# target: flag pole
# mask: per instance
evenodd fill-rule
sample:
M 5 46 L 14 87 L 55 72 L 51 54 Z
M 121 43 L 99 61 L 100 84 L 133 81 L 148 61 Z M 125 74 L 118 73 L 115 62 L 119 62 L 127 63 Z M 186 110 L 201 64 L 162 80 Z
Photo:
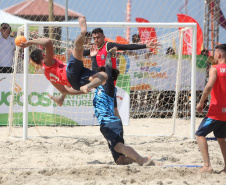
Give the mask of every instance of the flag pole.
M 131 0 L 128 0 L 127 7 L 127 11 L 126 22 L 130 22 L 131 20 Z M 131 28 L 127 27 L 126 35 L 126 39 L 129 43 L 130 41 L 130 29 Z

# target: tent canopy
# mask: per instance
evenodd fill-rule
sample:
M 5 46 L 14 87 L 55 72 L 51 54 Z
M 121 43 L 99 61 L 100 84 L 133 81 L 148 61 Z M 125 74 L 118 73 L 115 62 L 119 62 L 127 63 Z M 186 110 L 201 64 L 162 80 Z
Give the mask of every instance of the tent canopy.
M 16 25 L 20 24 L 23 24 L 27 22 L 31 22 L 30 20 L 24 19 L 17 16 L 12 15 L 2 10 L 0 10 L 0 23 L 4 23 L 3 22 L 7 23 L 11 25 L 12 24 L 18 24 Z
M 38 21 L 49 21 L 49 1 L 47 0 L 26 0 L 19 3 L 5 9 L 4 10 L 9 13 L 15 15 L 31 20 Z M 62 6 L 56 3 L 53 4 L 54 14 L 53 21 L 64 21 L 65 19 L 65 7 Z M 79 13 L 72 10 L 68 9 L 68 20 L 74 20 L 78 18 L 80 16 L 82 16 L 83 15 Z
M 0 24 L 3 23 L 8 23 L 11 27 L 12 31 L 15 32 L 17 31 L 18 27 L 22 26 L 24 23 L 29 22 L 33 22 L 33 21 L 21 18 L 17 16 L 15 16 L 6 12 L 2 10 L 0 10 Z

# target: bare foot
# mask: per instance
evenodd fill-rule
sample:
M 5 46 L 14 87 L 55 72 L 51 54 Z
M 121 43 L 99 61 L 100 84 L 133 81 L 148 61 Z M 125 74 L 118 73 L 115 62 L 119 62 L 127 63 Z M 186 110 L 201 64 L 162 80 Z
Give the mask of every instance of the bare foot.
M 85 92 L 83 93 L 87 93 L 91 92 L 91 88 L 90 90 L 87 85 L 82 86 L 80 87 L 80 91 Z
M 152 160 L 150 156 L 146 157 L 144 157 L 143 164 L 140 166 L 150 166 L 150 165 L 152 162 Z
M 150 156 L 146 158 L 149 160 L 147 162 L 142 165 L 144 166 L 162 166 L 163 164 L 162 163 L 152 159 L 151 158 Z
M 85 16 L 82 16 L 78 18 L 79 22 L 79 23 L 81 30 L 82 35 L 85 35 L 87 31 L 86 19 Z
M 61 95 L 56 97 L 49 94 L 48 95 L 50 99 L 51 99 L 56 103 L 57 103 L 58 106 L 62 106 L 66 95 L 61 94 Z
M 207 167 L 203 166 L 202 168 L 198 170 L 198 173 L 207 173 L 205 172 L 209 173 L 213 172 L 213 170 L 211 166 Z

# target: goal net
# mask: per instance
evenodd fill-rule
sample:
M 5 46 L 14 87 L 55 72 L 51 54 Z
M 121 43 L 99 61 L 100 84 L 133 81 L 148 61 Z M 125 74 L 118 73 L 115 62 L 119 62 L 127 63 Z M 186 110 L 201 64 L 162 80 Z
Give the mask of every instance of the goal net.
M 127 44 L 137 43 L 146 44 L 152 40 L 161 43 L 160 47 L 153 49 L 145 49 L 128 51 L 117 51 L 117 66 L 120 71 L 120 75 L 116 85 L 118 89 L 117 95 L 118 109 L 124 125 L 129 125 L 130 122 L 135 120 L 148 123 L 153 125 L 153 130 L 150 130 L 150 135 L 173 135 L 187 137 L 194 137 L 195 104 L 199 95 L 205 84 L 205 65 L 196 56 L 196 24 L 191 23 L 108 23 L 88 22 L 88 31 L 92 31 L 94 28 L 101 27 L 104 31 L 106 41 Z M 29 60 L 29 55 L 34 49 L 42 47 L 34 45 L 23 50 L 19 48 L 16 49 L 14 71 L 10 84 L 11 88 L 11 95 L 9 117 L 8 123 L 11 136 L 23 136 L 24 139 L 31 136 L 67 135 L 67 133 L 63 132 L 64 128 L 78 125 L 83 126 L 94 125 L 98 125 L 97 119 L 95 118 L 92 103 L 94 92 L 89 93 L 85 95 L 67 95 L 62 106 L 59 106 L 48 97 L 48 94 L 55 96 L 60 94 L 45 77 L 42 69 Z M 18 29 L 18 35 L 25 35 L 25 37 L 31 39 L 43 37 L 50 37 L 54 45 L 54 56 L 67 64 L 68 59 L 67 48 L 73 49 L 74 41 L 80 32 L 78 22 L 71 23 L 43 22 L 37 23 L 28 23 Z M 89 57 L 84 57 L 84 66 L 91 69 L 91 61 Z M 186 129 L 181 134 L 178 128 L 186 123 Z M 190 55 L 183 55 L 185 44 L 190 53 Z M 125 39 L 126 29 L 128 35 L 128 28 L 130 33 L 129 41 Z M 136 40 L 132 39 L 133 34 L 137 34 L 141 37 Z M 50 127 L 55 127 L 57 131 L 53 133 L 49 131 Z M 90 48 L 89 43 L 83 47 Z M 92 39 L 87 38 L 87 42 Z

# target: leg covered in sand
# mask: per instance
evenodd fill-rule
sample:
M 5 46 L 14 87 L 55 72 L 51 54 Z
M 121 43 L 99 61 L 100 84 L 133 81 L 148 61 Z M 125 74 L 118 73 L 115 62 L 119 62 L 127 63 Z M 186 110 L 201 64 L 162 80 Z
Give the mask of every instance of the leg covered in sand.
M 126 156 L 128 157 L 120 158 L 116 161 L 117 165 L 118 163 L 121 164 L 130 164 L 134 162 L 138 163 L 141 166 L 146 165 L 150 165 L 148 164 L 152 162 L 150 161 L 152 161 L 150 156 L 146 157 L 143 157 L 138 154 L 132 147 L 128 146 L 126 146 L 122 143 L 118 143 L 115 147 L 114 149 L 119 153 L 121 153 L 125 155 Z

